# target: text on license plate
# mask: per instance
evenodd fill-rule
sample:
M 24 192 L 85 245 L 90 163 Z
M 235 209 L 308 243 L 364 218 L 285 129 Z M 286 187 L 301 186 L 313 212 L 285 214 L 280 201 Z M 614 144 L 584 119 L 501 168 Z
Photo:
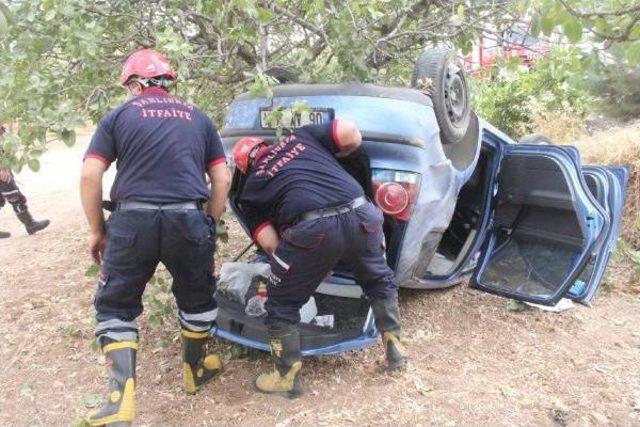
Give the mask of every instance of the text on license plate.
M 260 109 L 261 128 L 272 129 L 279 127 L 288 128 L 297 128 L 308 125 L 319 125 L 330 121 L 330 113 L 329 109 L 319 109 L 317 108 L 302 112 L 294 112 L 288 109 L 276 110 L 264 108 L 266 109 Z

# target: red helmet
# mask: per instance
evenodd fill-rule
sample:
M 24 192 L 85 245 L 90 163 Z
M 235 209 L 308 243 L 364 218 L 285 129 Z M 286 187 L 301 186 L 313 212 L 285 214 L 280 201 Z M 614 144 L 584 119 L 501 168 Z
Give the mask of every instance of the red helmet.
M 237 141 L 234 146 L 232 151 L 233 155 L 234 162 L 236 166 L 242 173 L 246 173 L 249 167 L 250 161 L 250 155 L 255 148 L 261 145 L 266 143 L 263 139 L 255 137 L 244 137 Z
M 177 74 L 173 69 L 167 58 L 163 55 L 151 49 L 141 49 L 130 54 L 123 67 L 121 78 L 121 84 L 125 84 L 133 76 L 138 76 L 144 78 L 151 78 L 163 75 L 175 80 L 177 78 Z

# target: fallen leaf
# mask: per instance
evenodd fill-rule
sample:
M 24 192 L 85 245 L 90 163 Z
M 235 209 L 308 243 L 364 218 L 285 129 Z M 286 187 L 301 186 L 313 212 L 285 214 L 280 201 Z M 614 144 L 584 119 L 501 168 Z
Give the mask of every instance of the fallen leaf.
M 31 385 L 26 383 L 25 383 L 21 386 L 20 393 L 23 396 L 32 398 L 34 394 L 34 391 Z
M 95 394 L 89 393 L 82 395 L 82 401 L 83 405 L 87 408 L 94 408 L 98 406 L 99 406 L 102 401 L 101 397 Z
M 520 301 L 514 300 L 513 299 L 508 301 L 507 305 L 507 309 L 510 311 L 515 312 L 520 312 L 524 311 L 528 309 L 528 306 L 524 303 Z
M 434 391 L 435 389 L 433 386 L 425 384 L 419 378 L 415 378 L 417 379 L 414 379 L 414 385 L 419 392 L 424 396 L 426 396 Z
M 504 386 L 506 387 L 500 387 L 501 394 L 506 398 L 513 398 L 518 396 L 518 392 L 515 390 L 509 387 Z

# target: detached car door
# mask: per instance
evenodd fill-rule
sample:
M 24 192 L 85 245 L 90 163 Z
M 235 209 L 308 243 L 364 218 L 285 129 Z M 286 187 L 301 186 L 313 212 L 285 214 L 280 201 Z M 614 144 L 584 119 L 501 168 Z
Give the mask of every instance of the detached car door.
M 622 203 L 607 204 L 607 209 L 598 202 L 598 195 L 593 193 L 586 181 L 576 153 L 566 147 L 530 145 L 505 145 L 494 189 L 491 218 L 478 263 L 471 280 L 471 286 L 492 293 L 519 300 L 546 305 L 555 305 L 564 295 L 585 303 L 593 297 L 601 279 L 611 247 L 618 235 L 614 222 L 621 217 Z M 624 185 L 610 176 L 604 178 L 601 173 L 593 182 L 606 182 L 607 189 L 623 193 Z M 599 195 L 602 202 L 609 199 L 609 193 Z

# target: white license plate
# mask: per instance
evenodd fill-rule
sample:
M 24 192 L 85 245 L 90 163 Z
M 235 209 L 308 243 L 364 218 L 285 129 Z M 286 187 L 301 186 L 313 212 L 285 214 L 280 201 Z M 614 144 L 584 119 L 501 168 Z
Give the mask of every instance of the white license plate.
M 300 113 L 295 113 L 287 109 L 275 112 L 270 108 L 260 108 L 260 124 L 263 129 L 274 129 L 279 127 L 288 128 L 297 128 L 308 125 L 320 125 L 331 120 L 330 110 L 325 108 L 311 108 L 310 110 Z

